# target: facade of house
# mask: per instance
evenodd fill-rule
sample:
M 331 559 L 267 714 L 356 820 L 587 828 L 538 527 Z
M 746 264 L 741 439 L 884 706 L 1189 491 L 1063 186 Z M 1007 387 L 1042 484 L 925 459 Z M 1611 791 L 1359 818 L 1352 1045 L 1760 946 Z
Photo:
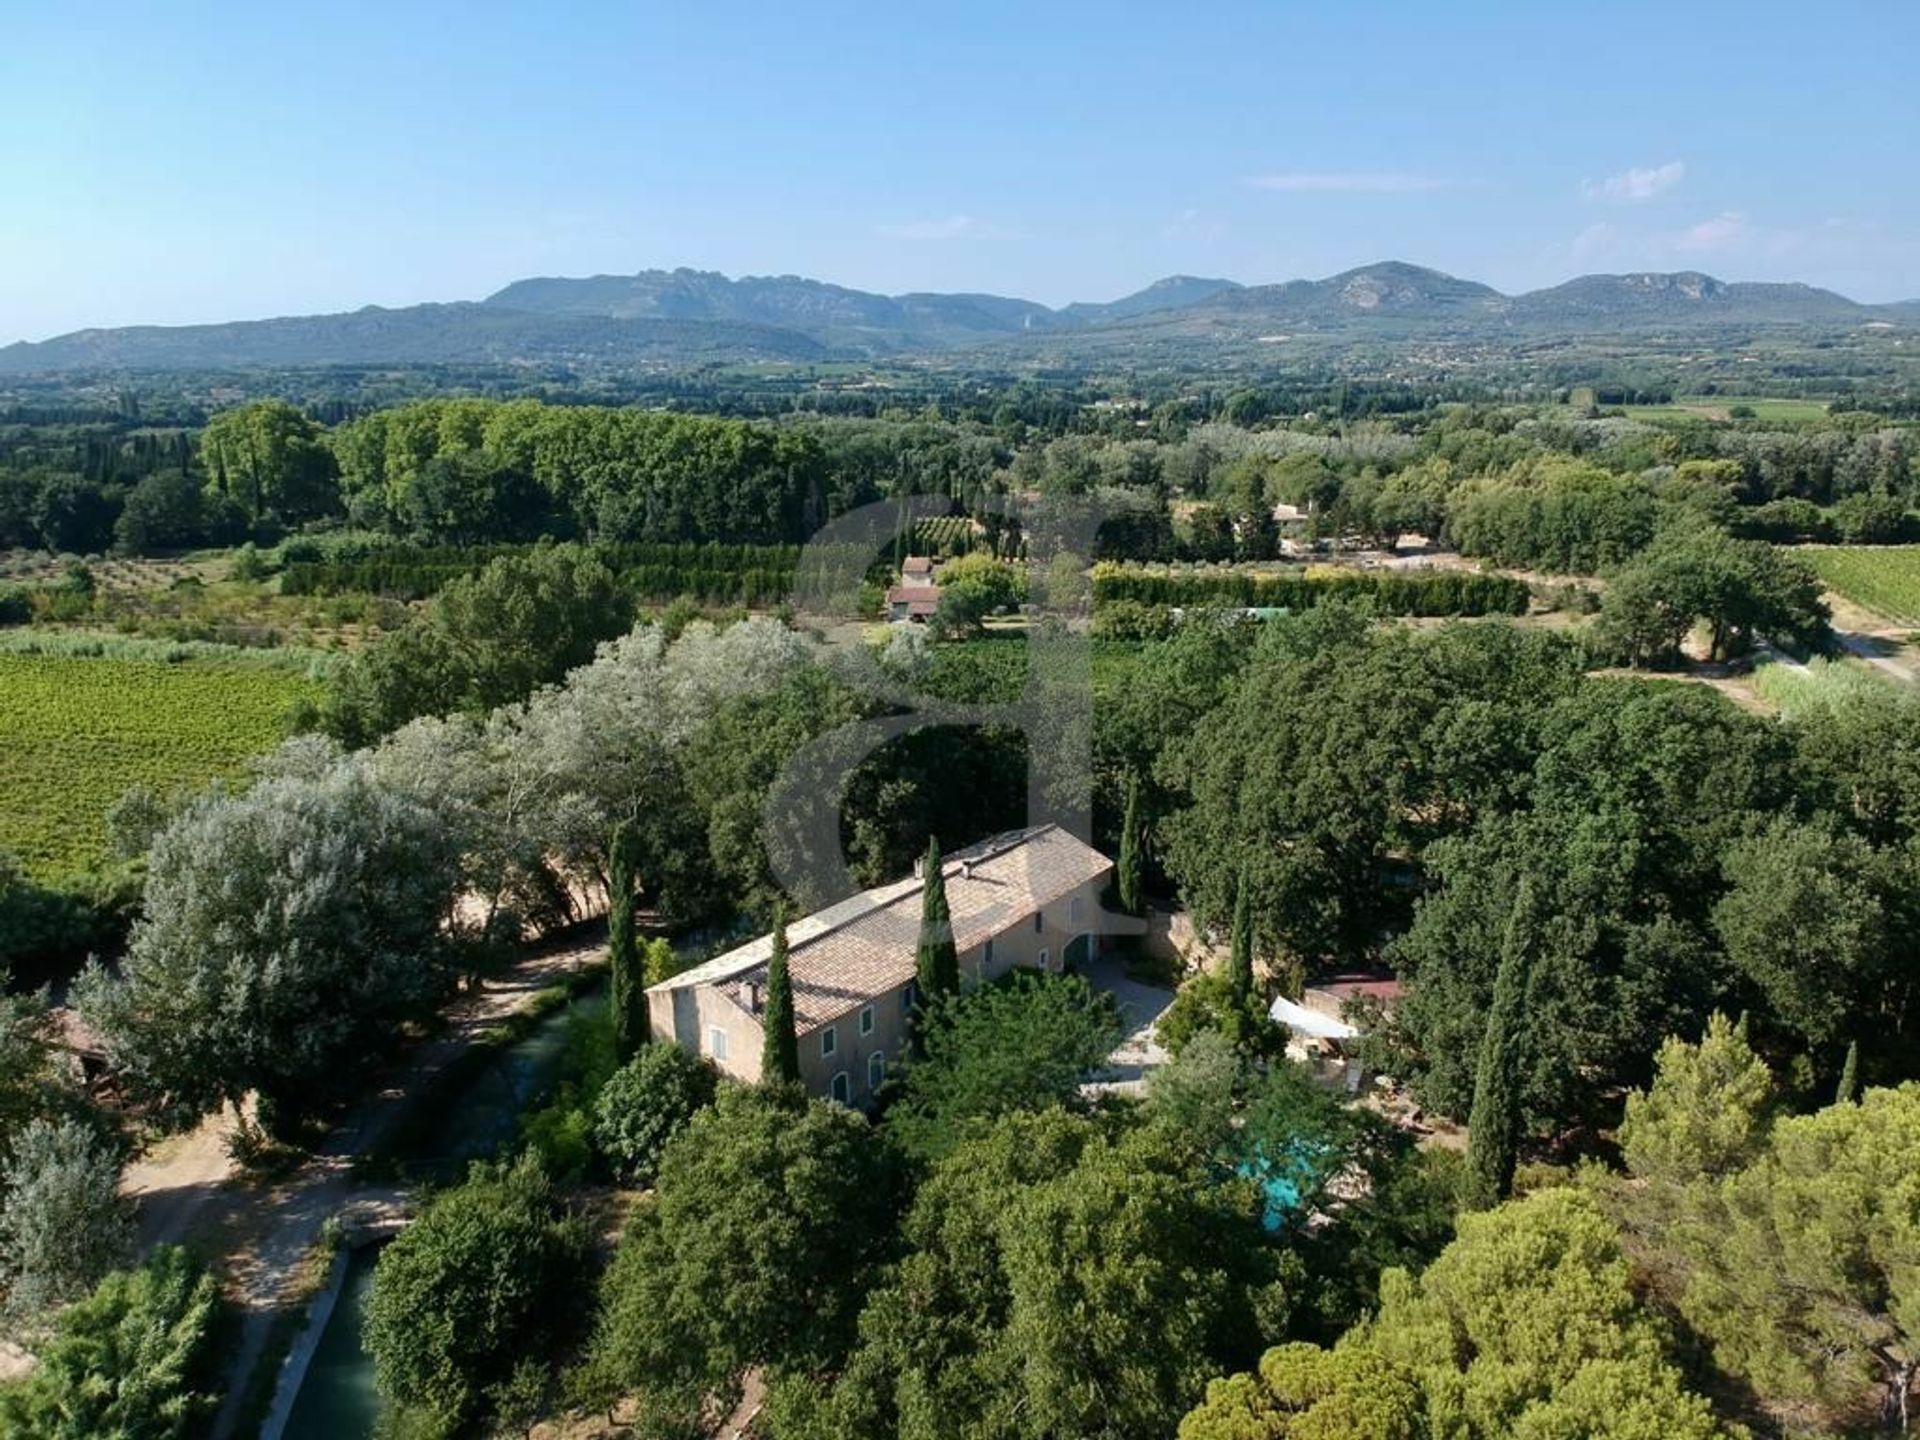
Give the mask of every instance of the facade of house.
M 932 619 L 938 608 L 939 590 L 934 574 L 934 563 L 930 557 L 909 556 L 902 562 L 900 582 L 888 590 L 885 599 L 888 621 L 908 621 L 924 623 Z
M 917 876 L 870 890 L 788 924 L 789 959 L 803 1082 L 809 1093 L 862 1107 L 871 1103 L 891 1063 L 906 1050 L 925 883 Z M 1002 976 L 1017 966 L 1059 972 L 1098 953 L 1100 898 L 1113 866 L 1106 857 L 1056 825 L 1007 833 L 946 857 L 942 867 L 964 987 Z M 772 941 L 768 934 L 647 990 L 650 1024 L 654 1038 L 672 1041 L 734 1078 L 751 1084 L 761 1077 L 766 976 Z

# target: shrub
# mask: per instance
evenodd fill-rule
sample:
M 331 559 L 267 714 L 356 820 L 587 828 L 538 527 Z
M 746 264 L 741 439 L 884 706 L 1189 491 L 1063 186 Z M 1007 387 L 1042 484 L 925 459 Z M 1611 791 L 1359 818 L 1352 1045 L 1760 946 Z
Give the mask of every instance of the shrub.
M 0 1215 L 0 1281 L 5 1284 L 8 1311 L 34 1321 L 90 1291 L 113 1266 L 130 1256 L 134 1234 L 127 1205 L 118 1194 L 119 1162 L 113 1148 L 88 1126 L 75 1119 L 35 1119 L 20 1133 L 0 1170 L 0 1189 L 7 1201 Z
M 510 1168 L 475 1165 L 467 1182 L 434 1198 L 414 1223 L 389 1245 L 376 1266 L 362 1336 L 374 1361 L 376 1386 L 388 1400 L 424 1413 L 450 1430 L 469 1423 L 527 1383 L 515 1374 L 516 1363 L 549 1354 L 567 1334 L 581 1307 L 574 1303 L 585 1253 L 584 1229 L 558 1212 L 549 1183 L 535 1160 L 525 1157 Z
M 29 1379 L 0 1390 L 0 1432 L 19 1440 L 87 1440 L 108 1436 L 128 1440 L 176 1440 L 207 1433 L 217 1403 L 219 1294 L 217 1283 L 176 1246 L 157 1250 L 142 1269 L 109 1274 L 92 1294 L 62 1314 Z
M 601 1090 L 595 1110 L 594 1143 L 621 1177 L 646 1184 L 652 1181 L 667 1142 L 688 1123 L 696 1112 L 713 1101 L 718 1077 L 711 1067 L 691 1057 L 672 1042 L 657 1042 L 644 1046 L 628 1064 L 616 1072 Z

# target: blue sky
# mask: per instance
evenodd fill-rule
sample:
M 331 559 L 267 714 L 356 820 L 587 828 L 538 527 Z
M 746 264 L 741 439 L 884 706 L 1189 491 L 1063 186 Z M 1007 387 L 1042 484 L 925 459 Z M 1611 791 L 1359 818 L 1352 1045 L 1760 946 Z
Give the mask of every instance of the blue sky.
M 357 3 L 40 5 L 4 0 L 0 29 L 0 343 L 97 325 L 193 322 L 480 297 L 515 278 L 686 265 L 739 273 L 797 273 L 871 289 L 994 290 L 1049 302 L 1110 299 L 1169 273 L 1221 274 L 1253 283 L 1327 274 L 1378 258 L 1405 258 L 1516 291 L 1597 270 L 1702 269 L 1729 279 L 1806 279 L 1870 301 L 1920 297 L 1919 8 L 1908 0 L 1821 4 L 1092 5 L 1061 0 L 895 5 Z

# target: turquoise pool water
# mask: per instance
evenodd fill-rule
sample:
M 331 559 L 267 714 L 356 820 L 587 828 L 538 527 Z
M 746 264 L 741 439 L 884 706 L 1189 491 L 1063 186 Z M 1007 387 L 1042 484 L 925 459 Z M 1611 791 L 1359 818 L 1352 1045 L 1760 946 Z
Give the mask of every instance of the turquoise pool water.
M 1235 1174 L 1256 1182 L 1262 1194 L 1262 1225 L 1270 1232 L 1278 1232 L 1297 1217 L 1302 1205 L 1302 1188 L 1317 1183 L 1324 1147 L 1302 1140 L 1293 1142 L 1279 1160 L 1270 1159 L 1263 1151 L 1241 1159 L 1234 1166 Z

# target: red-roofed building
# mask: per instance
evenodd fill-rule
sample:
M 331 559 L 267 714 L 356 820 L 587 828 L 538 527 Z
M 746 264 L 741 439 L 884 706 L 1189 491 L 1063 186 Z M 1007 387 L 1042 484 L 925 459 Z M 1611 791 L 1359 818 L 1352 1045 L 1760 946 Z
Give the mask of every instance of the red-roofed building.
M 939 594 L 932 558 L 923 556 L 909 556 L 902 562 L 900 582 L 888 590 L 886 596 L 887 618 L 891 621 L 928 622 L 938 610 Z
M 940 592 L 936 584 L 916 585 L 903 584 L 889 589 L 886 595 L 887 616 L 890 621 L 906 621 L 924 623 L 930 620 L 938 610 Z

